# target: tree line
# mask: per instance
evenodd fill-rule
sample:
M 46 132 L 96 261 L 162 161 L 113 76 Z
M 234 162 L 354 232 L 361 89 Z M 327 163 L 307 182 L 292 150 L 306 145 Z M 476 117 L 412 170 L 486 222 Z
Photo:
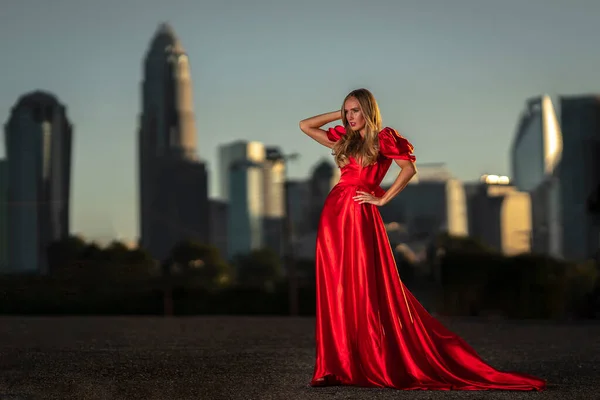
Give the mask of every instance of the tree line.
M 165 261 L 157 262 L 143 249 L 131 249 L 117 241 L 103 247 L 73 235 L 48 246 L 48 275 L 8 275 L 0 277 L 0 313 L 25 314 L 177 314 L 265 314 L 286 315 L 289 309 L 289 285 L 285 271 L 286 265 L 277 254 L 269 249 L 259 249 L 226 262 L 215 246 L 185 240 L 174 247 Z M 395 255 L 400 277 L 409 289 L 424 284 L 433 289 L 435 300 L 430 310 L 439 314 L 476 316 L 497 315 L 510 318 L 600 318 L 600 277 L 597 264 L 592 261 L 568 262 L 533 254 L 506 257 L 472 238 L 458 238 L 443 234 L 431 241 L 426 261 L 418 261 L 398 251 Z M 301 315 L 315 315 L 315 266 L 313 260 L 294 260 L 299 280 L 299 302 Z M 395 249 L 398 243 L 391 243 Z

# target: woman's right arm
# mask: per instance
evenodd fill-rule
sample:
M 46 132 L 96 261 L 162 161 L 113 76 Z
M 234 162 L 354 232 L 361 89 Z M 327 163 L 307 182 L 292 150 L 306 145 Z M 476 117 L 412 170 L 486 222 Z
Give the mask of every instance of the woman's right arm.
M 327 131 L 321 129 L 322 126 L 334 121 L 341 119 L 341 111 L 336 111 L 318 115 L 302 120 L 299 124 L 301 130 L 310 137 L 319 143 L 329 148 L 333 147 L 335 143 L 329 140 L 327 135 Z

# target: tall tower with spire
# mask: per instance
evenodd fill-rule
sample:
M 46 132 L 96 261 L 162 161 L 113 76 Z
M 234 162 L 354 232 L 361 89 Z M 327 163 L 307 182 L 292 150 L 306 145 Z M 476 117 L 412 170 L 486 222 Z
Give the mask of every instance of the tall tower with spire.
M 153 37 L 144 62 L 144 75 L 142 86 L 140 125 L 138 141 L 139 151 L 140 243 L 156 258 L 162 261 L 177 242 L 187 239 L 206 242 L 208 238 L 208 202 L 207 173 L 205 165 L 197 159 L 197 136 L 193 106 L 192 86 L 188 56 L 170 25 L 161 23 Z

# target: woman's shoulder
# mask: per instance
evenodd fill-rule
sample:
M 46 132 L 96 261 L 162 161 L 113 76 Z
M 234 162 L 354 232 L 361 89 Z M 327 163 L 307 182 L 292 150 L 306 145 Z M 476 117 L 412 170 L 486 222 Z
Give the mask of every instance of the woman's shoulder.
M 402 138 L 402 135 L 395 128 L 389 127 L 385 127 L 379 132 L 378 136 L 380 139 L 385 138 L 391 138 L 395 137 L 398 138 Z
M 413 161 L 417 160 L 413 153 L 414 147 L 410 142 L 395 129 L 390 127 L 385 127 L 378 133 L 380 153 L 388 158 L 397 159 L 404 159 Z

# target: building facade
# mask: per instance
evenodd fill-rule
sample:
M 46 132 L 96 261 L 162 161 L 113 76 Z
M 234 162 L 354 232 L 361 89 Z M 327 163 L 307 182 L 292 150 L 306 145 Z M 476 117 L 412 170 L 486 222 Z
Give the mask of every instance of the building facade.
M 273 250 L 281 256 L 283 256 L 285 251 L 286 225 L 286 165 L 285 156 L 279 148 L 275 147 L 267 147 L 264 165 L 264 178 L 263 182 L 264 188 L 264 227 L 265 245 Z
M 419 168 L 419 178 L 412 180 L 403 191 L 401 195 L 397 196 L 381 209 L 382 218 L 387 223 L 397 222 L 404 225 L 411 238 L 419 240 L 430 240 L 440 233 L 447 233 L 454 236 L 468 236 L 468 222 L 466 194 L 464 184 L 459 180 L 452 178 L 444 166 L 436 164 L 429 167 L 425 165 Z
M 273 147 L 266 147 L 260 142 L 237 141 L 220 147 L 219 152 L 219 161 L 221 168 L 221 180 L 220 184 L 221 196 L 228 204 L 228 238 L 227 253 L 230 258 L 262 248 L 270 248 L 282 256 L 284 251 L 284 225 L 286 212 L 285 195 L 286 167 L 284 157 L 280 149 Z
M 22 96 L 11 111 L 9 119 L 5 126 L 5 145 L 7 161 L 7 202 L 8 270 L 17 273 L 47 273 L 47 248 L 51 242 L 65 237 L 69 234 L 70 212 L 72 137 L 72 127 L 66 115 L 66 109 L 53 94 L 37 91 Z
M 469 235 L 480 240 L 485 244 L 498 251 L 508 256 L 527 253 L 531 250 L 531 203 L 529 193 L 519 191 L 511 185 L 507 177 L 505 180 L 490 179 L 498 176 L 483 176 L 481 182 L 472 186 L 473 190 L 468 194 L 469 226 Z
M 515 184 L 519 189 L 530 193 L 532 208 L 532 251 L 567 259 L 583 259 L 594 257 L 599 247 L 598 221 L 594 218 L 587 206 L 587 201 L 598 185 L 598 161 L 595 155 L 600 138 L 600 100 L 594 96 L 560 97 L 557 108 L 550 97 L 546 95 L 526 101 L 526 108 L 520 117 L 511 151 L 512 167 Z
M 264 145 L 259 142 L 236 141 L 227 145 L 221 146 L 219 150 L 219 160 L 221 168 L 221 197 L 228 202 L 227 229 L 228 233 L 227 250 L 227 257 L 231 259 L 236 256 L 248 253 L 253 250 L 262 248 L 265 244 L 264 235 L 265 177 L 264 170 L 264 164 L 266 157 L 266 150 Z
M 286 187 L 289 203 L 289 214 L 291 225 L 291 230 L 292 242 L 297 242 L 305 235 L 310 232 L 310 224 L 307 218 L 307 210 L 309 210 L 311 205 L 310 180 L 287 180 Z
M 209 221 L 208 176 L 205 163 L 198 160 L 197 151 L 197 135 L 193 107 L 192 84 L 189 59 L 181 43 L 169 25 L 161 24 L 152 40 L 144 62 L 144 76 L 142 87 L 140 124 L 138 140 L 140 223 L 140 243 L 155 259 L 162 260 L 167 258 L 171 249 L 181 240 L 190 240 L 209 243 Z
M 561 188 L 558 168 L 562 157 L 562 144 L 563 137 L 556 108 L 550 96 L 542 96 L 530 99 L 526 103 L 526 108 L 521 114 L 511 152 L 512 175 L 513 182 L 518 189 L 530 193 L 532 208 L 532 251 L 559 257 L 563 256 L 562 241 L 562 219 L 559 195 Z
M 221 200 L 228 201 L 231 199 L 230 190 L 230 178 L 228 173 L 232 164 L 244 161 L 250 162 L 261 166 L 266 161 L 266 149 L 263 143 L 254 141 L 247 141 L 239 140 L 219 147 L 220 194 Z
M 564 256 L 569 259 L 577 259 L 594 258 L 600 248 L 600 224 L 598 220 L 588 207 L 588 201 L 600 183 L 600 160 L 597 156 L 600 145 L 600 96 L 566 96 L 561 98 L 561 122 L 563 137 L 563 151 L 560 172 L 561 188 L 561 198 L 563 219 L 562 223 L 563 229 L 562 236 Z

